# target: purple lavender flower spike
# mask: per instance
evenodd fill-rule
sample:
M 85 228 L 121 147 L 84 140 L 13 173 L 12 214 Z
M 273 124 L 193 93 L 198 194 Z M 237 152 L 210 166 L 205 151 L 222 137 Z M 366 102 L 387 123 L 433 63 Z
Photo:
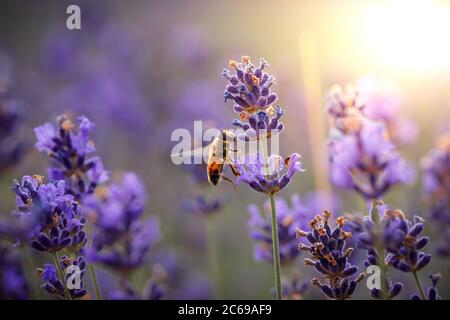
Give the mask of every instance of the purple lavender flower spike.
M 303 228 L 307 226 L 307 213 L 304 206 L 298 200 L 294 195 L 290 205 L 284 198 L 276 197 L 277 218 L 279 235 L 280 259 L 282 264 L 287 264 L 292 262 L 298 257 L 300 253 L 297 247 L 296 232 L 296 228 Z M 261 215 L 259 208 L 255 205 L 248 206 L 248 211 L 250 215 L 247 225 L 250 235 L 255 242 L 254 253 L 255 260 L 259 261 L 263 260 L 273 263 L 272 243 L 271 232 L 270 207 L 270 203 L 266 202 L 264 211 L 265 215 Z
M 269 194 L 273 194 L 279 192 L 287 186 L 291 180 L 295 172 L 301 172 L 305 171 L 302 167 L 300 160 L 301 156 L 299 154 L 295 153 L 285 159 L 278 155 L 271 155 L 267 162 L 259 152 L 257 155 L 248 155 L 243 163 L 236 161 L 236 166 L 240 175 L 236 180 L 236 184 L 243 182 L 249 185 L 253 189 L 258 192 Z M 268 171 L 269 175 L 266 175 L 266 168 Z M 284 170 L 284 166 L 287 166 L 287 170 Z
M 441 296 L 439 294 L 437 289 L 437 285 L 440 279 L 441 279 L 441 274 L 439 273 L 435 274 L 429 273 L 429 277 L 432 283 L 432 285 L 428 290 L 428 294 L 427 296 L 428 300 L 441 300 Z M 411 300 L 422 300 L 422 299 L 418 294 L 414 294 L 411 296 Z
M 59 261 L 60 265 L 64 275 L 64 284 L 58 276 L 57 269 L 54 264 L 46 264 L 43 269 L 38 269 L 38 274 L 45 282 L 40 286 L 46 291 L 51 294 L 55 294 L 63 299 L 65 295 L 65 291 L 69 292 L 70 296 L 73 298 L 81 298 L 86 295 L 87 291 L 84 287 L 83 277 L 84 277 L 86 267 L 86 263 L 83 257 L 71 258 L 66 256 L 62 256 Z M 74 287 L 66 287 L 67 283 L 76 281 L 80 279 L 80 283 L 69 283 Z
M 329 224 L 330 212 L 325 210 L 322 215 L 317 215 L 310 223 L 311 231 L 305 231 L 297 228 L 297 237 L 301 238 L 305 238 L 307 242 L 302 241 L 299 245 L 299 250 L 303 250 L 310 253 L 310 257 L 304 259 L 305 265 L 314 266 L 317 272 L 328 281 L 322 284 L 318 278 L 312 279 L 311 283 L 320 288 L 325 295 L 332 299 L 341 300 L 350 298 L 354 292 L 358 283 L 364 279 L 364 273 L 359 274 L 356 278 L 352 279 L 350 277 L 358 272 L 358 268 L 348 262 L 348 257 L 353 253 L 353 247 L 346 247 L 346 241 L 352 237 L 352 234 L 343 230 L 346 220 L 343 216 L 336 219 L 337 226 L 333 230 Z
M 101 160 L 95 156 L 91 156 L 95 149 L 94 145 L 89 136 L 94 127 L 93 123 L 89 121 L 86 117 L 79 117 L 79 125 L 77 129 L 74 124 L 67 116 L 63 115 L 58 117 L 56 126 L 50 123 L 46 123 L 34 129 L 37 141 L 35 145 L 38 151 L 47 153 L 51 161 L 51 166 L 48 170 L 49 177 L 53 180 L 60 180 L 64 179 L 66 182 L 66 189 L 68 193 L 74 195 L 78 201 L 83 195 L 92 193 L 98 185 L 108 181 L 108 174 L 104 169 Z
M 234 100 L 234 111 L 242 115 L 251 115 L 257 111 L 266 109 L 274 103 L 277 99 L 277 94 L 269 92 L 272 86 L 276 81 L 272 76 L 263 71 L 268 64 L 265 59 L 261 59 L 258 68 L 252 63 L 249 56 L 243 56 L 240 63 L 233 60 L 229 60 L 229 69 L 224 69 L 222 75 L 229 83 L 224 93 L 225 101 L 229 99 Z
M 267 109 L 255 112 L 254 114 L 243 117 L 239 120 L 235 119 L 232 124 L 240 128 L 244 131 L 244 135 L 238 137 L 247 141 L 251 140 L 255 140 L 261 137 L 265 137 L 268 139 L 275 135 L 280 133 L 284 128 L 284 124 L 280 120 L 284 113 L 280 106 L 275 107 L 268 107 Z
M 440 138 L 435 149 L 430 150 L 422 162 L 424 190 L 427 196 L 427 200 L 430 211 L 430 216 L 437 226 L 442 235 L 443 240 L 437 249 L 438 254 L 443 256 L 450 257 L 450 246 L 448 245 L 450 238 L 450 132 L 445 132 Z
M 86 197 L 84 201 L 85 214 L 92 219 L 96 227 L 96 232 L 93 238 L 92 247 L 85 249 L 87 259 L 92 262 L 98 262 L 118 272 L 127 273 L 141 266 L 146 261 L 149 249 L 160 239 L 159 224 L 156 218 L 150 218 L 143 222 L 139 219 L 143 213 L 146 200 L 145 188 L 137 176 L 133 173 L 125 173 L 120 182 L 112 185 L 99 187 L 95 193 Z
M 385 263 L 386 258 L 384 255 L 384 250 L 385 244 L 383 240 L 384 238 L 384 223 L 387 220 L 382 220 L 381 225 L 379 228 L 377 226 L 381 218 L 379 212 L 380 208 L 384 204 L 380 201 L 373 201 L 369 216 L 362 218 L 355 216 L 349 216 L 348 229 L 352 231 L 355 239 L 357 248 L 360 249 L 367 250 L 367 259 L 364 263 L 365 267 L 368 267 L 374 265 L 380 266 L 379 252 L 381 251 L 380 247 L 383 248 L 383 256 L 381 261 Z M 380 299 L 384 298 L 391 299 L 395 298 L 401 291 L 403 287 L 403 284 L 399 282 L 393 282 L 388 279 L 387 269 L 386 272 L 386 276 L 385 283 L 386 293 L 384 297 L 382 290 L 375 288 L 370 291 L 371 296 L 375 299 Z
M 414 171 L 399 154 L 390 139 L 384 123 L 367 118 L 362 111 L 364 107 L 358 101 L 356 93 L 342 92 L 339 88 L 331 91 L 327 105 L 331 126 L 329 144 L 331 167 L 331 178 L 334 184 L 343 188 L 353 190 L 366 199 L 378 199 L 390 190 L 394 185 L 411 183 L 414 178 Z
M 55 181 L 45 184 L 44 185 L 42 176 L 24 176 L 20 184 L 16 179 L 12 189 L 16 194 L 16 201 L 17 209 L 13 212 L 23 223 L 27 229 L 26 239 L 28 243 L 33 249 L 44 252 L 57 252 L 63 249 L 76 253 L 80 251 L 87 242 L 86 234 L 84 230 L 86 219 L 82 216 L 78 203 L 74 200 L 73 196 L 66 193 L 65 180 Z
M 28 286 L 25 275 L 21 266 L 20 261 L 17 256 L 12 253 L 10 249 L 6 245 L 0 244 L 0 300 L 11 299 L 18 300 L 22 300 L 27 299 L 28 295 Z
M 383 235 L 383 241 L 386 248 L 389 253 L 386 257 L 386 262 L 391 266 L 403 272 L 417 272 L 424 268 L 431 260 L 431 255 L 420 251 L 428 244 L 429 238 L 425 236 L 419 236 L 423 229 L 424 220 L 415 215 L 413 222 L 406 220 L 404 213 L 400 210 L 386 210 L 384 214 L 385 221 Z

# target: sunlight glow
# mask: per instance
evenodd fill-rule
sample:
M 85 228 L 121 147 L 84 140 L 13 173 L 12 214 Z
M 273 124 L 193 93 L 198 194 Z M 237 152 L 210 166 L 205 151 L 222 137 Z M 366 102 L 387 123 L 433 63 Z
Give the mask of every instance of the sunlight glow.
M 435 0 L 395 0 L 382 2 L 369 6 L 363 16 L 361 32 L 371 56 L 377 63 L 395 69 L 414 72 L 431 71 L 450 66 L 450 2 Z

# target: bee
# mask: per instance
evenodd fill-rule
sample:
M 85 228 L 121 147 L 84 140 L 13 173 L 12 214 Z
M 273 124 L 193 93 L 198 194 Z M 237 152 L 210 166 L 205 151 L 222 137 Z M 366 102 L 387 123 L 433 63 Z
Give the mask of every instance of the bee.
M 220 183 L 222 179 L 231 183 L 236 191 L 236 187 L 233 181 L 229 178 L 223 175 L 224 166 L 228 164 L 234 176 L 239 176 L 239 173 L 233 161 L 230 157 L 230 152 L 237 152 L 237 150 L 233 149 L 231 143 L 235 144 L 236 140 L 236 137 L 232 131 L 228 129 L 225 129 L 216 137 L 210 145 L 209 149 L 207 165 L 207 176 L 208 180 L 212 185 L 216 186 Z
M 213 186 L 217 186 L 223 179 L 231 183 L 236 191 L 237 191 L 234 181 L 224 175 L 224 169 L 227 164 L 230 167 L 232 174 L 237 177 L 239 173 L 232 158 L 232 154 L 239 151 L 234 149 L 237 139 L 234 133 L 229 129 L 225 129 L 220 131 L 218 135 L 213 140 L 209 145 L 203 148 L 198 148 L 193 150 L 186 155 L 190 158 L 193 155 L 196 159 L 200 155 L 206 162 L 206 173 L 208 182 Z M 173 153 L 172 156 L 179 160 L 183 155 L 179 153 Z

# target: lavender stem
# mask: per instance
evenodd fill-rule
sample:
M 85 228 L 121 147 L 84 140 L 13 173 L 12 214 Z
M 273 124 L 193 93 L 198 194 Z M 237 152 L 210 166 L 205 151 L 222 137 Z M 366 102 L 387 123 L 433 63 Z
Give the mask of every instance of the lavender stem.
M 280 263 L 279 246 L 278 227 L 276 211 L 275 202 L 275 197 L 273 193 L 271 193 L 270 198 L 272 214 L 271 213 L 272 219 L 272 238 L 273 250 L 274 272 L 275 280 L 276 300 L 281 300 L 281 270 Z
M 61 267 L 60 262 L 59 256 L 57 252 L 54 252 L 53 255 L 54 262 L 56 266 L 59 278 L 64 287 L 64 295 L 66 300 L 72 300 L 71 296 L 66 287 L 65 279 L 63 271 Z
M 418 276 L 416 271 L 415 271 L 413 272 L 412 272 L 418 288 L 420 292 L 421 297 L 423 300 L 427 300 L 426 297 L 423 287 Z
M 94 288 L 94 289 L 96 300 L 100 300 L 104 299 L 102 297 L 101 291 L 98 284 L 95 267 L 92 265 L 88 265 L 88 268 L 92 283 L 92 285 Z
M 377 204 L 375 202 L 378 200 L 373 200 L 372 202 L 371 215 L 372 221 L 375 223 L 377 232 L 376 246 L 376 250 L 378 255 L 377 264 L 380 269 L 381 291 L 381 295 L 382 299 L 387 299 L 389 298 L 387 278 L 387 269 L 385 261 L 385 255 L 383 243 L 380 237 L 382 236 L 382 232 L 380 224 Z
M 275 282 L 276 300 L 281 300 L 281 268 L 280 264 L 279 243 L 278 226 L 276 210 L 275 201 L 275 197 L 274 193 L 270 193 L 271 212 L 272 236 L 273 256 L 274 272 Z M 270 174 L 267 146 L 267 139 L 260 139 L 260 148 L 265 158 L 265 167 L 266 175 L 269 176 Z

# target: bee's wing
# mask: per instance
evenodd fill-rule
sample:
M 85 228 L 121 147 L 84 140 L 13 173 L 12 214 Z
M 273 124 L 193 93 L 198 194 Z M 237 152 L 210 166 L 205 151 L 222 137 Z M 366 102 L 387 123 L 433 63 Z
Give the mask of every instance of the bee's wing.
M 205 147 L 202 147 L 191 150 L 180 150 L 179 152 L 175 152 L 171 154 L 171 158 L 174 163 L 185 164 L 197 164 L 206 163 L 209 153 L 211 146 L 211 144 Z

